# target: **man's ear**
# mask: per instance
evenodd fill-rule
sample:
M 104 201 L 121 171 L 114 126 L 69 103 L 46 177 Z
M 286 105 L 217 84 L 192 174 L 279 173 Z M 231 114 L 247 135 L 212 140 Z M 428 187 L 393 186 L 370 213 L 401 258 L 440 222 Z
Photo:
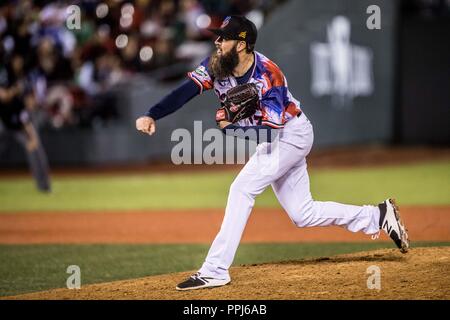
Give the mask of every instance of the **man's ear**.
M 242 41 L 239 41 L 237 47 L 237 51 L 240 52 L 244 50 L 246 50 L 247 45 L 246 42 Z

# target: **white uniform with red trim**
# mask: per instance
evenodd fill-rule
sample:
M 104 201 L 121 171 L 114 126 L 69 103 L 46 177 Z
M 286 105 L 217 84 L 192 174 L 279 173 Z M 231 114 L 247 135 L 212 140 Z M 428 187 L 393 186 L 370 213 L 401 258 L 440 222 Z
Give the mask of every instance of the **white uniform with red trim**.
M 237 176 L 230 188 L 224 219 L 221 228 L 210 249 L 204 263 L 199 271 L 203 275 L 223 279 L 230 278 L 228 271 L 232 263 L 242 235 L 255 201 L 255 197 L 261 193 L 270 185 L 280 203 L 296 226 L 303 227 L 339 225 L 353 232 L 361 231 L 367 234 L 376 234 L 379 230 L 379 210 L 377 206 L 358 206 L 329 202 L 314 201 L 310 192 L 310 184 L 307 170 L 306 157 L 313 146 L 313 127 L 301 109 L 300 102 L 294 98 L 288 90 L 287 81 L 278 66 L 260 53 L 255 53 L 256 61 L 252 75 L 248 82 L 257 83 L 261 101 L 261 109 L 253 118 L 240 121 L 239 125 L 252 125 L 261 124 L 280 129 L 277 139 L 270 143 L 259 143 L 255 153 Z M 238 84 L 233 77 L 221 81 L 212 78 L 207 71 L 208 60 L 206 60 L 194 71 L 187 75 L 200 86 L 201 91 L 213 88 L 221 101 L 228 90 Z

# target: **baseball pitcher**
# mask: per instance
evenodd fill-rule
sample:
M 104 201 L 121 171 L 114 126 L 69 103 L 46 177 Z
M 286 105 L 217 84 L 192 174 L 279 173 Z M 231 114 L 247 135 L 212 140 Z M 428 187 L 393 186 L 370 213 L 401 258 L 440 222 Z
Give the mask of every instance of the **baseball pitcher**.
M 409 245 L 408 235 L 399 215 L 399 211 L 393 200 L 388 199 L 377 205 L 354 206 L 332 202 L 315 201 L 311 195 L 307 168 L 306 157 L 313 146 L 313 127 L 302 109 L 302 105 L 289 91 L 286 79 L 279 67 L 264 55 L 254 50 L 257 37 L 257 30 L 254 24 L 246 18 L 238 16 L 230 16 L 225 19 L 220 28 L 210 30 L 218 36 L 215 42 L 216 50 L 193 71 L 188 73 L 188 78 L 185 82 L 148 111 L 146 115 L 135 120 L 137 130 L 151 135 L 155 132 L 157 120 L 177 110 L 195 96 L 213 88 L 221 103 L 221 107 L 216 111 L 216 121 L 225 134 L 237 136 L 243 132 L 254 131 L 259 143 L 255 153 L 249 160 L 231 185 L 224 217 L 220 230 L 213 243 L 201 268 L 187 280 L 177 285 L 176 290 L 188 290 L 226 285 L 231 281 L 229 270 L 257 195 L 261 194 L 269 185 L 273 188 L 276 197 L 294 224 L 299 227 L 326 226 L 339 225 L 352 232 L 360 232 L 377 237 L 381 229 L 388 234 L 402 252 L 407 252 Z M 270 139 L 260 141 L 260 132 Z

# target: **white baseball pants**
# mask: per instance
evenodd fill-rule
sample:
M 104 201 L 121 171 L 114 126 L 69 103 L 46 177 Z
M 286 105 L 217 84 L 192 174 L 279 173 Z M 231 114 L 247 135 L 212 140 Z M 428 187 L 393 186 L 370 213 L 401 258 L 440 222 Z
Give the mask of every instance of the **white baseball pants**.
M 263 143 L 258 146 L 255 153 L 237 176 L 230 188 L 224 219 L 219 232 L 212 244 L 205 261 L 199 271 L 206 276 L 224 279 L 229 278 L 228 270 L 232 263 L 244 230 L 255 201 L 255 197 L 263 192 L 265 188 L 271 185 L 278 200 L 296 226 L 300 227 L 327 226 L 335 225 L 344 227 L 353 232 L 361 231 L 367 234 L 373 234 L 379 232 L 379 210 L 377 206 L 363 206 L 347 205 L 334 202 L 313 201 L 310 191 L 309 177 L 307 170 L 306 157 L 310 151 L 313 143 L 313 128 L 306 116 L 303 113 L 300 117 L 291 119 L 280 132 L 277 140 L 271 143 Z

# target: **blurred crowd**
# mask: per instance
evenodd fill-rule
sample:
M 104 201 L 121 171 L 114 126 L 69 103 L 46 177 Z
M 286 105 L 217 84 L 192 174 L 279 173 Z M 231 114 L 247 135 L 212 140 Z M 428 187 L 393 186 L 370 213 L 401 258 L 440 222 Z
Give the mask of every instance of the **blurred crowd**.
M 118 116 L 114 89 L 127 82 L 138 73 L 144 73 L 161 81 L 178 79 L 210 53 L 213 39 L 207 28 L 219 27 L 224 17 L 231 14 L 246 15 L 259 27 L 263 24 L 265 16 L 283 0 L 140 0 L 129 1 L 119 0 L 40 1 L 17 0 L 0 3 L 0 89 L 5 82 L 14 87 L 28 110 L 38 111 L 40 125 L 47 125 L 57 128 L 69 126 L 91 126 L 95 123 L 106 123 Z M 1 80 L 8 76 L 8 82 Z

